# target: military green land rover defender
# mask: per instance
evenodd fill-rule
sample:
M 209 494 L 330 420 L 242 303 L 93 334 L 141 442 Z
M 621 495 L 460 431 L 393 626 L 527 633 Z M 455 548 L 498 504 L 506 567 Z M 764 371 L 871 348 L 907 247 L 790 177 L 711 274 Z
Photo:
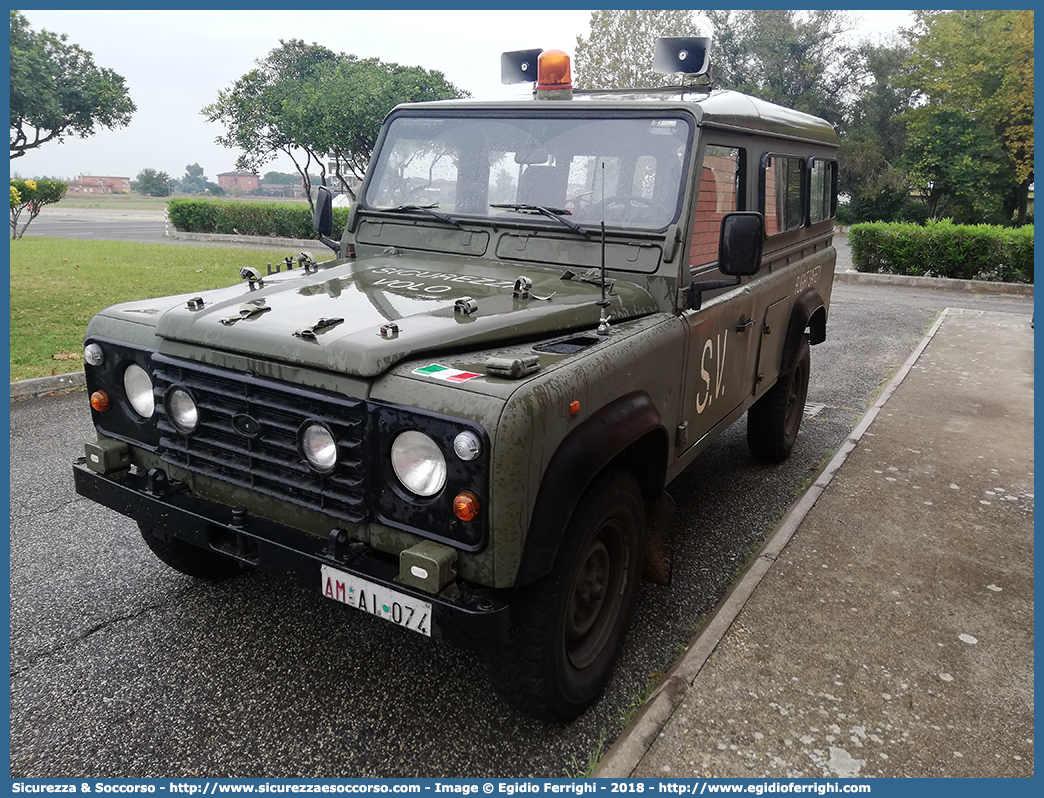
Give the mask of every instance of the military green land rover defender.
M 539 79 L 532 98 L 496 102 L 450 101 L 398 106 L 388 117 L 340 241 L 331 241 L 331 194 L 321 187 L 316 205 L 316 231 L 338 256 L 322 263 L 303 252 L 294 269 L 244 270 L 244 282 L 222 290 L 120 304 L 100 312 L 86 328 L 85 371 L 97 436 L 73 468 L 78 492 L 136 520 L 146 543 L 163 562 L 195 578 L 218 579 L 257 569 L 284 576 L 326 596 L 413 632 L 485 651 L 493 686 L 507 703 L 538 718 L 573 717 L 595 700 L 608 681 L 632 615 L 639 579 L 668 579 L 673 504 L 664 487 L 744 412 L 752 454 L 769 462 L 785 459 L 797 440 L 809 377 L 809 346 L 823 342 L 835 260 L 832 233 L 836 206 L 837 138 L 828 122 L 730 91 L 712 90 L 692 77 L 707 72 L 707 39 L 667 39 L 657 43 L 658 70 L 685 73 L 687 85 L 651 90 L 572 92 L 567 55 L 559 51 L 504 54 L 504 82 Z

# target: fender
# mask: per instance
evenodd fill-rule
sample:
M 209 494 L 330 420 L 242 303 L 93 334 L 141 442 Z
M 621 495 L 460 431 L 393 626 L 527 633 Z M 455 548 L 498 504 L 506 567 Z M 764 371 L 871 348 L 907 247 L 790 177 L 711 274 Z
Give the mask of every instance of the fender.
M 576 504 L 597 474 L 616 458 L 632 449 L 643 465 L 635 472 L 646 496 L 656 496 L 662 492 L 665 481 L 668 433 L 658 411 L 644 392 L 636 392 L 621 397 L 606 405 L 568 434 L 552 457 L 542 480 L 515 583 L 516 587 L 530 583 L 550 571 Z
M 788 330 L 783 350 L 785 363 L 788 356 L 795 348 L 805 330 L 809 329 L 809 343 L 813 345 L 824 342 L 826 338 L 826 318 L 827 314 L 825 302 L 815 288 L 809 288 L 798 297 L 792 309 Z

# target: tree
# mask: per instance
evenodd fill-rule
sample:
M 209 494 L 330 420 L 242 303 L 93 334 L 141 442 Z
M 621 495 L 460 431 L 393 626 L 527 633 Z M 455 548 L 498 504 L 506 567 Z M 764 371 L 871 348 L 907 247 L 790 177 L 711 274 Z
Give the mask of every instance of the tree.
M 900 220 L 913 221 L 923 218 L 918 205 L 910 201 L 911 180 L 903 165 L 906 125 L 902 115 L 912 107 L 919 93 L 898 79 L 908 71 L 905 66 L 912 54 L 910 46 L 897 36 L 882 44 L 860 43 L 853 52 L 862 78 L 855 92 L 849 116 L 841 125 L 839 191 L 849 196 L 848 221 Z
M 150 168 L 143 168 L 131 182 L 131 189 L 137 193 L 159 197 L 171 196 L 171 179 L 167 173 Z
M 186 165 L 186 173 L 178 183 L 181 192 L 189 194 L 201 194 L 206 192 L 208 184 L 202 167 L 198 163 Z
M 262 177 L 261 182 L 276 185 L 292 185 L 298 182 L 299 178 L 293 174 L 269 171 Z
M 326 155 L 335 155 L 337 172 L 344 167 L 360 177 L 367 164 L 384 117 L 398 103 L 463 96 L 440 72 L 383 63 L 376 59 L 362 60 L 353 55 L 337 54 L 321 45 L 294 40 L 284 41 L 253 69 L 219 94 L 217 101 L 201 110 L 209 121 L 222 123 L 227 131 L 216 139 L 220 144 L 242 150 L 236 168 L 255 171 L 281 152 L 292 158 L 311 205 L 312 201 L 310 167 L 318 167 L 320 182 L 326 183 Z
M 219 91 L 217 101 L 203 108 L 201 112 L 209 121 L 222 123 L 227 131 L 216 139 L 219 144 L 242 151 L 236 162 L 237 170 L 256 171 L 281 153 L 290 157 L 300 175 L 311 205 L 311 188 L 308 170 L 315 160 L 322 169 L 323 152 L 313 146 L 308 128 L 310 122 L 307 96 L 314 93 L 308 89 L 315 84 L 320 64 L 336 61 L 336 53 L 323 46 L 293 39 L 284 41 L 265 58 L 257 61 L 257 67 L 241 77 L 228 89 Z
M 21 157 L 26 152 L 52 140 L 62 141 L 67 134 L 85 138 L 94 134 L 98 128 L 114 129 L 128 124 L 136 107 L 130 98 L 123 78 L 111 69 L 96 66 L 91 53 L 74 44 L 68 44 L 66 35 L 59 35 L 43 30 L 35 33 L 22 13 L 12 10 L 10 14 L 10 90 L 11 158 Z
M 907 143 L 904 159 L 914 187 L 925 199 L 929 216 L 936 219 L 950 218 L 959 223 L 1003 224 L 1011 219 L 1010 209 L 1006 213 L 1004 200 L 1013 186 L 1014 174 L 1013 158 L 996 135 L 972 114 L 954 110 L 926 106 L 907 113 Z
M 846 101 L 858 80 L 858 65 L 849 46 L 843 43 L 843 35 L 849 31 L 851 25 L 847 12 L 832 10 L 797 11 L 785 10 L 727 11 L 704 11 L 714 30 L 711 56 L 715 86 L 733 89 L 823 118 L 835 125 L 840 125 L 846 117 Z
M 333 156 L 332 166 L 341 184 L 354 199 L 354 192 L 345 176 L 347 172 L 361 179 L 369 162 L 385 117 L 398 104 L 430 101 L 468 96 L 446 80 L 441 72 L 372 59 L 361 60 L 351 55 L 342 57 L 336 64 L 326 66 L 310 100 L 316 110 L 315 117 L 321 120 L 313 132 L 318 148 Z
M 1033 10 L 989 11 L 919 11 L 914 13 L 915 25 L 908 34 L 914 50 L 908 84 L 921 90 L 928 105 L 936 109 L 952 111 L 959 115 L 968 115 L 991 130 L 1011 157 L 1011 185 L 1004 200 L 1009 215 L 1018 210 L 1020 222 L 1024 218 L 1029 187 L 1033 181 L 1034 63 Z M 920 117 L 913 116 L 913 124 L 920 124 Z
M 65 195 L 67 191 L 67 184 L 59 181 L 41 180 L 26 180 L 14 179 L 10 181 L 11 205 L 11 231 L 13 239 L 20 239 L 29 225 L 39 214 L 44 206 L 59 202 Z M 21 214 L 27 210 L 29 216 L 19 231 L 18 224 Z
M 665 36 L 693 36 L 698 35 L 690 10 L 602 10 L 591 12 L 589 37 L 578 36 L 574 60 L 574 86 L 584 89 L 653 87 L 677 84 L 679 76 L 656 73 L 652 69 L 655 38 Z

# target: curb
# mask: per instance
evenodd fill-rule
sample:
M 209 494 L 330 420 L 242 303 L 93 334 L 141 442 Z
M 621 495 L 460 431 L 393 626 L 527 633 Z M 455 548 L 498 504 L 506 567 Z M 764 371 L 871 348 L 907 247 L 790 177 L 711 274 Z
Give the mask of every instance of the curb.
M 839 283 L 889 285 L 902 287 L 935 288 L 987 293 L 999 293 L 1030 297 L 1034 296 L 1034 286 L 1030 284 L 995 282 L 988 281 L 872 273 L 865 273 L 849 270 L 850 271 L 835 272 L 834 281 Z
M 704 627 L 694 638 L 683 655 L 669 670 L 664 680 L 641 708 L 633 722 L 626 727 L 591 774 L 593 778 L 628 778 L 638 766 L 691 688 L 702 669 L 760 583 L 849 455 L 928 345 L 946 317 L 954 310 L 945 308 L 914 351 L 842 443 L 834 456 L 818 475 L 809 489 L 793 504 L 744 572 L 715 609 Z
M 28 399 L 52 394 L 68 392 L 85 388 L 85 375 L 82 370 L 78 372 L 16 381 L 10 384 L 10 400 Z
M 207 242 L 213 242 L 268 246 L 275 248 L 280 247 L 291 247 L 297 249 L 318 246 L 327 249 L 318 239 L 301 239 L 261 236 L 175 232 L 168 234 L 169 238 Z

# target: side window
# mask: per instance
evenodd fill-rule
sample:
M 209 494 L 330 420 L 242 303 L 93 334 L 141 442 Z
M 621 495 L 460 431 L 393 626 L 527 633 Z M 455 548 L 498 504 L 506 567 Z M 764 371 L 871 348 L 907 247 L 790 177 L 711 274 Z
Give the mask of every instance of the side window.
M 765 219 L 766 236 L 770 236 L 805 226 L 805 220 L 803 182 L 804 184 L 805 164 L 802 158 L 773 154 L 766 154 L 762 157 L 760 177 L 760 206 Z
M 809 158 L 810 203 L 809 220 L 812 224 L 834 218 L 836 214 L 837 200 L 837 163 L 833 161 L 827 161 L 816 158 Z
M 740 209 L 743 168 L 745 150 L 736 148 L 708 145 L 705 150 L 697 197 L 695 214 L 689 253 L 690 267 L 698 267 L 717 261 L 721 219 L 726 213 Z

